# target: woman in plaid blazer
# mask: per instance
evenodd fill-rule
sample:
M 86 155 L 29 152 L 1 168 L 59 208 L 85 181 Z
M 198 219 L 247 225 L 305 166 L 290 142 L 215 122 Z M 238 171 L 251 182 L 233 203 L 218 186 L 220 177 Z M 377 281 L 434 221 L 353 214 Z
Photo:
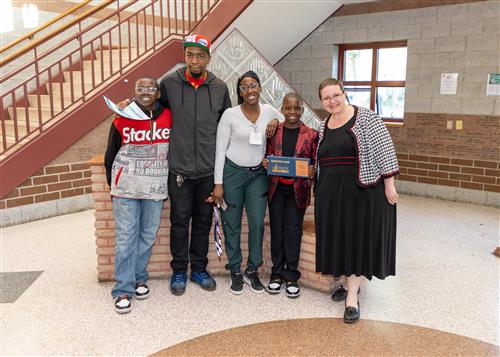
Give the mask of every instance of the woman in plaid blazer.
M 317 243 L 316 248 L 316 271 L 339 278 L 344 277 L 347 282 L 346 288 L 342 285 L 333 292 L 332 299 L 336 301 L 345 301 L 344 322 L 353 323 L 359 320 L 360 312 L 358 298 L 359 288 L 364 278 L 371 280 L 373 276 L 382 279 L 395 273 L 396 231 L 396 204 L 398 197 L 394 184 L 394 177 L 399 171 L 396 155 L 390 136 L 381 119 L 377 114 L 367 109 L 347 104 L 343 83 L 331 77 L 320 83 L 319 96 L 324 109 L 330 114 L 320 127 L 316 162 L 315 217 Z

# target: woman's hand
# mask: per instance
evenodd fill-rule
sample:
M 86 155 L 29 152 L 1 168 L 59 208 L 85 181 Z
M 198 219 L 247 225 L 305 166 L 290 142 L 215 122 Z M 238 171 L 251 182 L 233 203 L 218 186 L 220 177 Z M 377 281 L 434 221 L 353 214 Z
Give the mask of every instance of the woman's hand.
M 224 192 L 222 184 L 215 184 L 213 190 L 212 194 L 213 200 L 216 205 L 220 205 L 223 199 Z
M 388 202 L 392 205 L 396 203 L 398 199 L 398 195 L 394 184 L 394 177 L 389 177 L 391 178 L 384 179 L 385 193 L 386 198 Z
M 308 171 L 308 175 L 310 179 L 313 179 L 315 175 L 316 172 L 315 167 L 316 166 L 310 165 L 309 166 Z
M 267 170 L 268 169 L 269 161 L 268 159 L 264 158 L 262 162 L 262 164 L 264 168 L 265 169 Z
M 268 124 L 266 130 L 266 137 L 269 138 L 273 136 L 279 124 L 279 123 L 278 119 L 274 118 Z

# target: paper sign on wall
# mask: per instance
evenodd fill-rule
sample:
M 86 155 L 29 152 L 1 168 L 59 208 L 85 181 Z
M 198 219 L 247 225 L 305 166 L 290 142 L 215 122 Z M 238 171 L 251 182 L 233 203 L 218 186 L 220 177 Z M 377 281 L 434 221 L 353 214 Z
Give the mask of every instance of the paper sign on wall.
M 449 95 L 455 95 L 457 92 L 457 87 L 458 73 L 442 73 L 441 76 L 440 94 Z
M 487 96 L 500 96 L 500 73 L 497 73 L 493 74 L 488 74 L 488 78 L 487 82 L 486 93 Z

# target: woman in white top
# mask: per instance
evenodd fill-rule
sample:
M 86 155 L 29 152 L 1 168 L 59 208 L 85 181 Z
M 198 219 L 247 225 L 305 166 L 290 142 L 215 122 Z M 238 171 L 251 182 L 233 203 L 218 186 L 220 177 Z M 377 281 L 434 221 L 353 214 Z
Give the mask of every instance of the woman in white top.
M 222 212 L 226 254 L 228 258 L 228 265 L 231 275 L 231 292 L 241 295 L 243 288 L 243 281 L 249 284 L 252 291 L 260 294 L 266 290 L 258 278 L 258 268 L 262 263 L 262 245 L 268 189 L 268 180 L 266 172 L 262 165 L 266 147 L 266 129 L 270 123 L 277 124 L 279 117 L 282 122 L 283 115 L 269 104 L 259 104 L 261 89 L 259 77 L 252 71 L 248 71 L 239 78 L 237 83 L 238 101 L 240 105 L 226 110 L 223 114 L 218 126 L 217 135 L 213 199 L 219 203 L 223 197 L 228 206 L 227 210 Z M 246 272 L 242 275 L 241 270 L 242 256 L 240 242 L 243 207 L 245 207 L 249 226 L 248 245 L 249 253 Z

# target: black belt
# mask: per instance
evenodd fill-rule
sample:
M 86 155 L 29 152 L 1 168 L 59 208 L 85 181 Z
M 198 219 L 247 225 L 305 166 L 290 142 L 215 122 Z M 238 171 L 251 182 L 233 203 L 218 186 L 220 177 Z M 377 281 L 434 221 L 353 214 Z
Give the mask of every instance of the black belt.
M 246 167 L 240 166 L 230 160 L 226 157 L 226 162 L 230 164 L 232 166 L 239 169 L 249 171 L 255 171 L 259 170 L 264 167 L 262 166 L 264 165 L 260 164 L 256 166 L 250 167 Z

